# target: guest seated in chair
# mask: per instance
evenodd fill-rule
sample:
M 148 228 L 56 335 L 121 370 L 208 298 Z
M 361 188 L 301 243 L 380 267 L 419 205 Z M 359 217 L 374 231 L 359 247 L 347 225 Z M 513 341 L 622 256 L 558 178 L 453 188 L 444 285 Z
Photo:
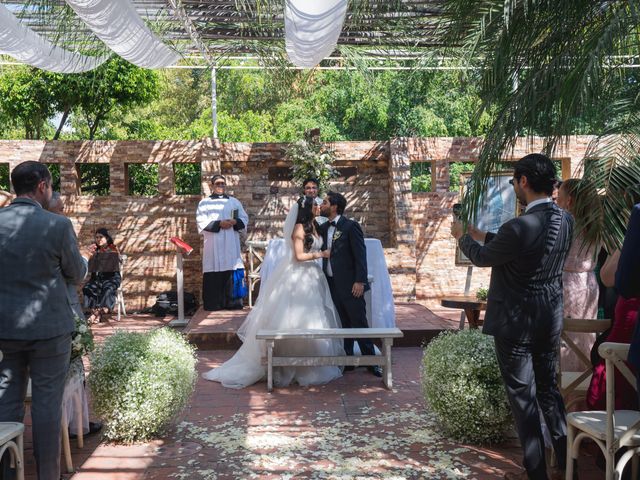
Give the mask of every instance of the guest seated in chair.
M 618 296 L 611 327 L 599 336 L 591 352 L 591 359 L 594 366 L 592 377 L 587 393 L 586 401 L 589 410 L 606 410 L 606 375 L 605 362 L 597 353 L 598 346 L 604 342 L 626 343 L 630 344 L 637 320 L 637 315 L 640 308 L 640 298 L 635 297 L 629 298 Z M 615 371 L 615 409 L 637 410 L 638 406 L 638 399 L 634 389 L 619 371 Z M 616 250 L 607 258 L 600 271 L 600 277 L 603 284 L 608 287 L 613 287 L 615 283 L 615 276 L 620 256 L 620 250 Z M 635 370 L 634 366 L 628 365 L 631 369 Z
M 121 275 L 119 271 L 119 252 L 106 228 L 98 228 L 95 233 L 95 243 L 90 246 L 93 254 L 89 261 L 89 271 L 91 275 L 90 279 L 83 288 L 84 308 L 89 311 L 88 321 L 93 324 L 105 320 L 115 307 L 117 291 L 121 283 Z

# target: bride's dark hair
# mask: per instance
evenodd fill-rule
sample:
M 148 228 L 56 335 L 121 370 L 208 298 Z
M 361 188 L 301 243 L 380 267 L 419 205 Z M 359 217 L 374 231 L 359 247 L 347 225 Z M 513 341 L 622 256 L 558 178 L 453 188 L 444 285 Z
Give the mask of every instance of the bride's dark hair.
M 314 239 L 313 233 L 314 229 L 313 222 L 314 218 L 312 210 L 314 200 L 312 197 L 304 196 L 298 199 L 297 203 L 299 208 L 296 220 L 296 224 L 302 224 L 305 233 L 304 242 L 304 249 L 307 253 L 311 249 Z

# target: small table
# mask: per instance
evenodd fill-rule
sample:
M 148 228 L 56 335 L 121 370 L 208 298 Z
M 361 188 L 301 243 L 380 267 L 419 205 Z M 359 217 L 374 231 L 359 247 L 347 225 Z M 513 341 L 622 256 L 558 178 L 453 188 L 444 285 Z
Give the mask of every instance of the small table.
M 446 297 L 441 299 L 441 306 L 449 308 L 456 308 L 464 310 L 470 328 L 476 329 L 483 323 L 480 319 L 480 312 L 486 309 L 486 301 L 482 300 L 478 300 L 475 296 L 456 296 L 454 297 Z M 464 330 L 464 319 L 461 319 L 459 329 Z

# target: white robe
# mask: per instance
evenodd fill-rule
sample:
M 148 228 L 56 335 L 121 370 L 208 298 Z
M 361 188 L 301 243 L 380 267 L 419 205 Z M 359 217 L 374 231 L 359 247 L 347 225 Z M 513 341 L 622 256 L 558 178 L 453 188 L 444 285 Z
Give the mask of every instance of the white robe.
M 222 229 L 216 233 L 203 230 L 213 221 L 232 219 L 233 210 L 237 210 L 237 217 L 244 223 L 245 229 L 248 224 L 248 216 L 241 204 L 236 198 L 213 198 L 209 197 L 200 201 L 197 210 L 196 217 L 199 233 L 203 235 L 204 241 L 202 258 L 203 264 L 203 273 L 228 271 L 243 267 L 240 245 L 239 233 L 232 228 L 228 229 Z

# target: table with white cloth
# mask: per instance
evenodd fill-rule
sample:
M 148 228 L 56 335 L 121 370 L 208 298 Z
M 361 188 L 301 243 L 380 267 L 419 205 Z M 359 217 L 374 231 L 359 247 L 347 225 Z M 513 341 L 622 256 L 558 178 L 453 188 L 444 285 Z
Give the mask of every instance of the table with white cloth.
M 390 279 L 381 242 L 377 239 L 371 238 L 366 238 L 365 243 L 367 255 L 368 276 L 372 277 L 371 290 L 366 294 L 368 323 L 371 328 L 390 328 L 395 327 L 395 314 L 394 303 Z M 266 283 L 269 275 L 273 273 L 276 267 L 285 255 L 285 241 L 281 238 L 276 238 L 269 242 L 260 271 L 262 286 Z M 315 261 L 321 265 L 323 260 L 319 259 Z

